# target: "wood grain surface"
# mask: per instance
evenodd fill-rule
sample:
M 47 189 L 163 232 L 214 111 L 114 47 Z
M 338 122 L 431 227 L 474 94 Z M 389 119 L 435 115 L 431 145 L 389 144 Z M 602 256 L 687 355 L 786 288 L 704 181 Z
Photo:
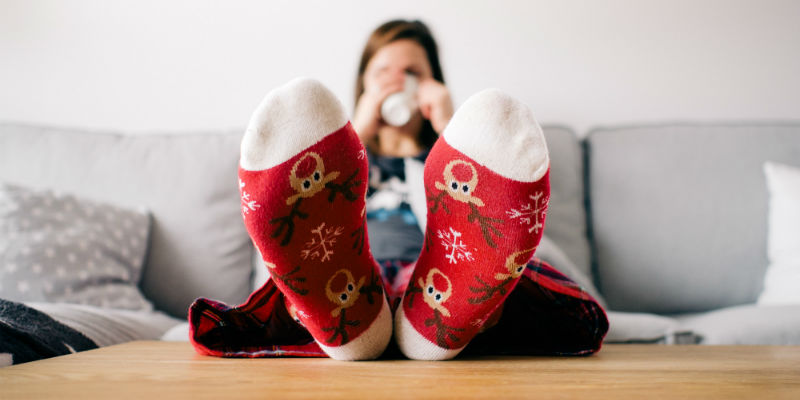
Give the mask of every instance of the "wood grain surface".
M 486 357 L 437 362 L 401 360 L 342 362 L 329 359 L 225 359 L 197 355 L 188 343 L 164 342 L 133 342 L 124 344 L 0 369 L 0 399 L 56 398 L 61 399 L 121 398 L 164 399 L 280 398 L 329 398 L 333 399 L 382 398 L 414 399 L 419 398 L 570 398 L 599 399 L 655 398 L 800 399 L 800 347 L 760 346 L 698 346 L 606 345 L 598 354 L 587 357 Z

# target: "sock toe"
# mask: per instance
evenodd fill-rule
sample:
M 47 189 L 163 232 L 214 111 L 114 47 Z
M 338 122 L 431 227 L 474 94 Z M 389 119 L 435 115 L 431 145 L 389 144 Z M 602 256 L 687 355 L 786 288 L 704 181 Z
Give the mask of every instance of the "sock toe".
M 280 164 L 344 126 L 349 121 L 342 105 L 333 93 L 316 80 L 305 78 L 297 78 L 268 93 L 252 115 L 242 141 L 240 166 L 244 169 L 254 171 L 264 170 Z
M 471 96 L 457 111 L 443 133 L 443 137 L 449 145 L 502 176 L 522 182 L 536 182 L 547 172 L 549 165 L 549 157 L 544 136 L 530 109 L 523 103 L 496 89 L 488 89 Z
M 420 334 L 413 326 L 406 316 L 402 306 L 397 309 L 395 316 L 395 339 L 402 353 L 408 358 L 416 360 L 426 360 L 430 361 L 437 360 L 447 360 L 453 358 L 464 349 L 465 346 L 455 349 L 449 349 L 438 346 Z
M 393 324 L 393 318 L 387 299 L 383 296 L 383 304 L 380 312 L 368 329 L 352 341 L 344 345 L 334 347 L 330 347 L 318 342 L 321 349 L 333 359 L 345 361 L 364 360 L 368 360 L 378 358 L 385 350 L 392 336 Z

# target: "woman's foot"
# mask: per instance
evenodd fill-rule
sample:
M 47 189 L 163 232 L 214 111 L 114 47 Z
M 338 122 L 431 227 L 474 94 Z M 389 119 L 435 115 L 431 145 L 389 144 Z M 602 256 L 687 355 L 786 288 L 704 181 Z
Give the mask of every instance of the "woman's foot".
M 249 234 L 263 256 L 272 278 L 285 297 L 299 322 L 305 326 L 323 350 L 332 358 L 346 360 L 370 359 L 378 357 L 384 350 L 391 336 L 392 320 L 376 264 L 370 255 L 364 214 L 368 172 L 366 154 L 336 97 L 316 80 L 296 79 L 269 93 L 254 112 L 242 141 L 239 174 L 243 218 Z
M 460 352 L 479 331 L 503 302 L 519 280 L 527 262 L 534 253 L 541 237 L 549 194 L 549 158 L 544 137 L 530 110 L 522 103 L 496 90 L 486 90 L 473 96 L 458 110 L 427 158 L 425 169 L 425 178 L 428 212 L 424 246 L 400 306 L 395 316 L 395 336 L 401 350 L 408 358 L 434 360 L 452 358 Z

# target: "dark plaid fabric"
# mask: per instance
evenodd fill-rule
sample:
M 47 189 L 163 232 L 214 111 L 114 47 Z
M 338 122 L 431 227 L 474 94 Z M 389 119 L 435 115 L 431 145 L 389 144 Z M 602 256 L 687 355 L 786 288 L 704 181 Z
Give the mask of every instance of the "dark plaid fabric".
M 588 293 L 568 278 L 543 261 L 534 258 L 528 264 L 525 272 L 503 305 L 487 322 L 484 331 L 476 336 L 461 354 L 467 355 L 589 355 L 598 351 L 608 330 L 608 321 L 604 310 Z M 199 354 L 227 357 L 326 357 L 309 333 L 289 315 L 283 303 L 283 296 L 269 279 L 260 289 L 253 293 L 244 304 L 233 308 L 212 300 L 198 299 L 190 308 L 189 316 L 191 341 Z M 380 264 L 387 295 L 394 312 L 408 283 L 414 264 L 408 261 L 382 260 Z M 396 357 L 400 353 L 391 345 L 383 357 Z
M 598 352 L 609 326 L 605 311 L 590 295 L 575 283 L 543 261 L 534 258 L 527 266 L 525 273 L 504 304 L 497 324 L 475 337 L 461 354 L 499 355 L 589 355 Z
M 198 354 L 226 357 L 274 357 L 287 356 L 310 357 L 327 357 L 313 339 L 309 332 L 296 322 L 289 314 L 284 305 L 283 295 L 270 279 L 259 289 L 250 295 L 244 304 L 232 308 L 220 302 L 202 298 L 195 301 L 189 309 L 190 339 Z
M 0 353 L 7 353 L 11 355 L 13 364 L 17 364 L 83 351 L 97 348 L 96 343 L 78 331 L 57 321 L 44 313 L 23 304 L 3 299 L 0 299 Z

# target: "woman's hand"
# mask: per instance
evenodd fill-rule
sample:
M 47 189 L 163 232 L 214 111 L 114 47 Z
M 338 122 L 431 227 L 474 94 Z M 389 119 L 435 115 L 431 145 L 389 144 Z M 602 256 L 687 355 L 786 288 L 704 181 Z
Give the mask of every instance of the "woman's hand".
M 448 89 L 441 83 L 431 78 L 419 81 L 418 88 L 417 98 L 422 116 L 431 122 L 433 128 L 440 136 L 452 117 L 454 112 L 453 104 Z
M 398 79 L 387 76 L 378 80 L 377 85 L 365 88 L 365 90 L 359 98 L 354 112 L 353 121 L 353 126 L 362 142 L 366 143 L 377 135 L 378 131 L 383 123 L 381 115 L 381 106 L 384 100 L 391 94 L 402 91 L 404 87 L 404 82 L 402 78 Z

